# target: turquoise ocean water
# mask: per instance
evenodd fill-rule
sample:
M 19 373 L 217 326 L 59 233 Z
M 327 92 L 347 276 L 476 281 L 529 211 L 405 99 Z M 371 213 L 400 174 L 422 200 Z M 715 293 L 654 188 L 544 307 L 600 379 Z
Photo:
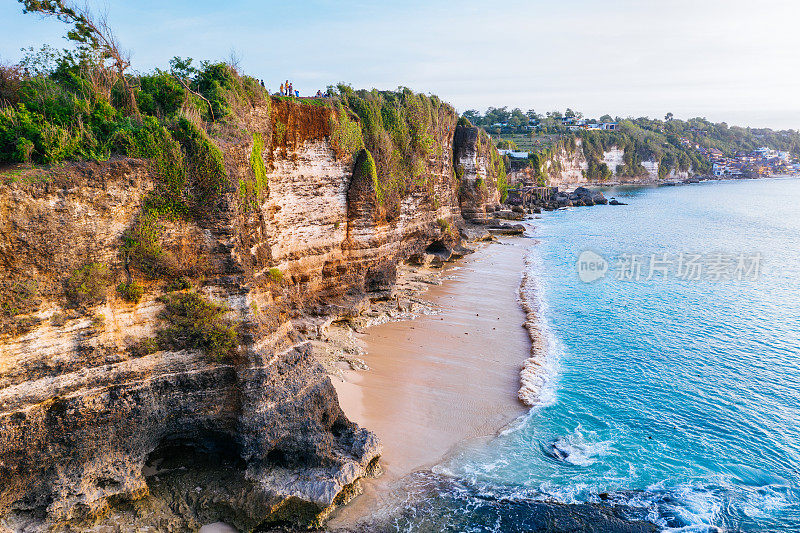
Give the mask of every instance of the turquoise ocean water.
M 571 503 L 609 501 L 634 507 L 633 517 L 644 517 L 671 531 L 800 531 L 800 179 L 767 180 L 706 183 L 679 187 L 613 189 L 604 192 L 630 205 L 578 208 L 543 214 L 530 231 L 538 243 L 531 246 L 527 267 L 534 275 L 524 294 L 539 311 L 539 326 L 549 348 L 544 372 L 549 376 L 538 406 L 498 437 L 468 447 L 417 481 L 418 490 L 404 510 L 393 519 L 393 529 L 409 531 L 524 531 L 526 526 L 525 507 L 515 504 L 536 499 Z M 598 280 L 587 284 L 578 277 L 576 261 L 587 249 L 608 261 L 608 273 Z M 654 255 L 654 275 L 648 279 Z

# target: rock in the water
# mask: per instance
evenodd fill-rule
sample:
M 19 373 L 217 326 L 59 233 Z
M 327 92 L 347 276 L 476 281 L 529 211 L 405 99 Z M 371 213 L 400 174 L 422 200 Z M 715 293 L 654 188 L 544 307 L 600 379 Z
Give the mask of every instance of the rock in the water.
M 494 234 L 505 235 L 520 235 L 524 234 L 525 226 L 521 224 L 508 224 L 498 223 L 487 227 L 488 231 Z
M 583 187 L 578 187 L 573 192 L 566 196 L 573 206 L 583 206 L 604 205 L 608 203 L 608 201 L 602 193 L 598 191 L 591 191 L 590 189 Z M 563 193 L 558 193 L 556 198 L 559 202 L 559 206 L 565 206 L 568 204 L 562 200 L 563 196 L 559 196 Z

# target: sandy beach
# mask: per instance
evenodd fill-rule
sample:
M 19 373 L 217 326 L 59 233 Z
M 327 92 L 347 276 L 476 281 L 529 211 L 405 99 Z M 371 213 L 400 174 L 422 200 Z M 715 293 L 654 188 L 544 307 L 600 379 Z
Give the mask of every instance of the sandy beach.
M 379 505 L 390 485 L 406 474 L 432 466 L 447 456 L 458 444 L 470 439 L 493 435 L 527 410 L 518 398 L 519 371 L 530 350 L 530 339 L 523 325 L 525 317 L 517 299 L 526 251 L 531 244 L 530 239 L 514 238 L 478 247 L 476 252 L 444 268 L 442 284 L 432 288 L 422 296 L 440 310 L 438 314 L 421 316 L 413 320 L 387 323 L 369 328 L 362 337 L 366 350 L 364 359 L 370 370 L 343 372 L 344 379 L 333 378 L 344 412 L 355 422 L 375 432 L 384 444 L 382 477 L 364 482 L 364 494 L 342 510 L 330 525 L 345 525 Z

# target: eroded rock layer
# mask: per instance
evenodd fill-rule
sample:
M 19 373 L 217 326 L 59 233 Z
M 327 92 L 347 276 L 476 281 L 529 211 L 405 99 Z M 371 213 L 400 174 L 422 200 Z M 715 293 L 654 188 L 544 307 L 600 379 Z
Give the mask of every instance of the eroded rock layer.
M 30 171 L 21 179 L 0 182 L 0 263 L 3 267 L 0 365 L 0 524 L 11 530 L 62 529 L 73 525 L 125 530 L 126 524 L 153 531 L 184 531 L 221 519 L 245 531 L 272 522 L 319 523 L 333 507 L 358 492 L 358 479 L 374 472 L 381 448 L 373 434 L 346 420 L 329 378 L 311 354 L 305 338 L 292 326 L 292 319 L 306 313 L 334 313 L 355 301 L 388 296 L 400 262 L 415 254 L 458 246 L 462 211 L 474 217 L 498 201 L 495 189 L 482 190 L 475 182 L 492 146 L 470 151 L 456 135 L 457 163 L 474 162 L 461 188 L 453 162 L 455 122 L 433 134 L 434 147 L 424 164 L 425 187 L 411 190 L 390 214 L 377 196 L 374 179 L 354 171 L 359 153 L 345 154 L 331 141 L 341 108 L 306 105 L 274 99 L 268 105 L 240 111 L 238 127 L 211 133 L 224 158 L 227 187 L 211 200 L 201 217 L 163 217 L 150 226 L 142 226 L 147 199 L 161 178 L 156 165 L 137 158 Z M 156 227 L 158 235 L 143 251 L 150 260 L 168 260 L 167 276 L 140 271 L 131 257 L 137 227 Z M 235 346 L 222 355 L 212 350 L 234 336 Z
M 505 175 L 505 169 L 491 140 L 481 128 L 458 125 L 456 129 L 454 147 L 454 162 L 457 175 L 460 181 L 460 198 L 462 214 L 465 220 L 478 221 L 487 219 L 501 202 L 501 189 Z

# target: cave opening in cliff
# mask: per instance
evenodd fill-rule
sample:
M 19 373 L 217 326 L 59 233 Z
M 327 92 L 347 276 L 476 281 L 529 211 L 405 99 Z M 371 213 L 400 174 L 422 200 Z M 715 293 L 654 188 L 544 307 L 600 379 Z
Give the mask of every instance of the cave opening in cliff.
M 444 242 L 440 240 L 436 240 L 429 245 L 428 246 L 425 251 L 426 253 L 435 255 L 448 253 L 448 249 Z
M 244 462 L 241 456 L 241 447 L 234 437 L 229 433 L 218 431 L 206 431 L 190 437 L 182 436 L 166 436 L 149 455 L 145 463 L 146 475 L 152 475 L 166 471 L 185 468 L 190 469 L 203 465 L 211 466 L 244 467 Z

